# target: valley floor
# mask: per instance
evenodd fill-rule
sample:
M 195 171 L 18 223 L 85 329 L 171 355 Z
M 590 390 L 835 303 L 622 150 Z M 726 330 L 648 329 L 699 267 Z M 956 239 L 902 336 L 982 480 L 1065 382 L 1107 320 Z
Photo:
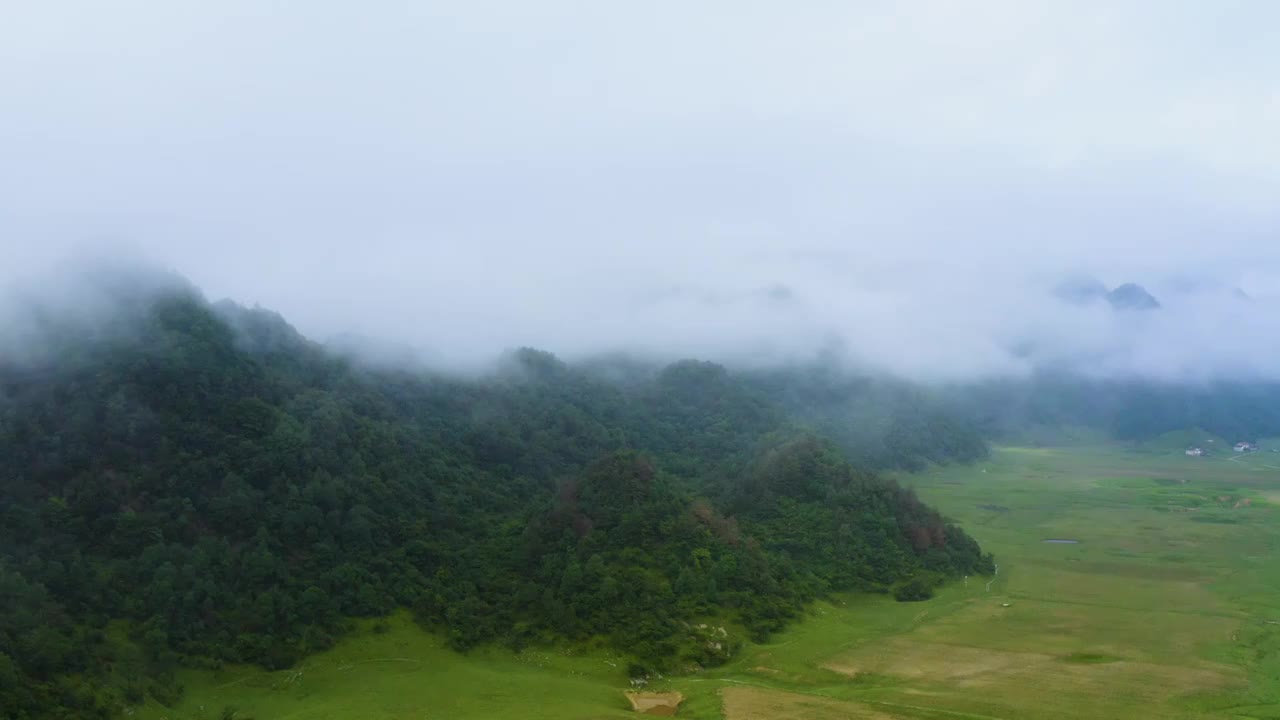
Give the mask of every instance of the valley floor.
M 998 576 L 955 583 L 926 603 L 898 603 L 881 596 L 842 596 L 815 605 L 807 618 L 765 645 L 750 645 L 727 667 L 662 683 L 687 697 L 679 717 L 734 720 L 857 718 L 1055 719 L 1168 718 L 1280 718 L 1280 462 L 1278 453 L 1196 458 L 1107 448 L 1003 449 L 983 463 L 899 478 L 967 529 L 999 562 Z M 459 656 L 399 615 L 381 633 L 369 628 L 292 670 L 272 673 L 249 669 L 186 673 L 187 695 L 177 708 L 139 707 L 134 717 L 173 720 L 239 718 L 312 720 L 513 717 L 565 720 L 636 716 L 627 709 L 625 663 L 609 655 L 533 649 L 519 655 L 495 649 Z

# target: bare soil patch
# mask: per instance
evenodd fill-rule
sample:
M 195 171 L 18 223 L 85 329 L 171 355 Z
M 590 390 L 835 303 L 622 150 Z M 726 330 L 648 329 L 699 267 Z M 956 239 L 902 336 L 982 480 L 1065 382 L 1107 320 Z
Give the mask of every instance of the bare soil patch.
M 625 694 L 631 705 L 633 711 L 644 714 L 659 716 L 673 716 L 677 713 L 679 706 L 684 700 L 683 694 L 676 692 L 659 693 L 655 692 L 626 692 Z

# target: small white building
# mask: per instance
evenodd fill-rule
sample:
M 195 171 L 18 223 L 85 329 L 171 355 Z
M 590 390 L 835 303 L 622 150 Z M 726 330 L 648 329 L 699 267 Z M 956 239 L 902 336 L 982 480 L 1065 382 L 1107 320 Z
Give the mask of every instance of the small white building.
M 1204 449 L 1197 447 L 1193 447 L 1185 450 L 1185 455 L 1189 456 L 1198 457 L 1204 455 Z
M 1251 452 L 1257 450 L 1256 444 L 1248 442 L 1239 442 L 1233 448 L 1235 452 Z

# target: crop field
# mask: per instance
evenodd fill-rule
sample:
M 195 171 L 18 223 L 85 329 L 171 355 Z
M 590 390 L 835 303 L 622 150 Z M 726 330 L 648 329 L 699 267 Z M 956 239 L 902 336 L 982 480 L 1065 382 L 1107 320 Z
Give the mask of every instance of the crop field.
M 805 619 L 763 645 L 748 645 L 730 665 L 695 676 L 671 678 L 658 685 L 686 695 L 679 717 L 731 720 L 861 718 L 1075 719 L 1146 718 L 1280 718 L 1280 453 L 1265 451 L 1243 456 L 1217 454 L 1201 458 L 1107 447 L 997 450 L 988 462 L 899 478 L 970 531 L 998 559 L 998 575 L 953 583 L 928 602 L 900 604 L 884 596 L 850 595 L 817 603 Z M 633 717 L 623 696 L 625 663 L 606 655 L 542 649 L 516 654 L 494 648 L 460 656 L 398 615 L 379 633 L 369 628 L 293 670 L 271 673 L 250 669 L 187 673 L 187 696 L 176 709 L 149 705 L 136 710 L 142 718 L 222 718 L 295 719 L 520 717 L 559 719 Z

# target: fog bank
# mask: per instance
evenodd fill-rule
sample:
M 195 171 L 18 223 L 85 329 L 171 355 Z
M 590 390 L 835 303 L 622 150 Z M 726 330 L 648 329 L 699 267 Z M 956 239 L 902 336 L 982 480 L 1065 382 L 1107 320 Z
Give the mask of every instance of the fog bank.
M 187 276 L 208 295 L 276 309 L 312 338 L 353 337 L 410 346 L 416 355 L 449 367 L 471 367 L 513 346 L 534 345 L 571 357 L 619 350 L 760 364 L 825 355 L 919 379 L 956 380 L 1054 366 L 1110 375 L 1280 377 L 1280 135 L 1279 54 L 1268 37 L 1280 11 L 1262 3 L 1172 4 L 1150 0 L 1088 6 L 1067 2 L 808 3 L 803 8 L 751 3 L 655 4 L 626 8 L 587 3 L 310 3 L 305 7 L 232 0 L 224 3 L 50 2 L 10 9 L 0 32 L 0 283 L 75 291 L 66 257 L 138 256 Z M 1109 287 L 1136 281 L 1158 298 L 1157 312 L 1116 311 L 1105 303 L 1068 304 L 1052 293 L 1058 282 L 1083 273 Z

